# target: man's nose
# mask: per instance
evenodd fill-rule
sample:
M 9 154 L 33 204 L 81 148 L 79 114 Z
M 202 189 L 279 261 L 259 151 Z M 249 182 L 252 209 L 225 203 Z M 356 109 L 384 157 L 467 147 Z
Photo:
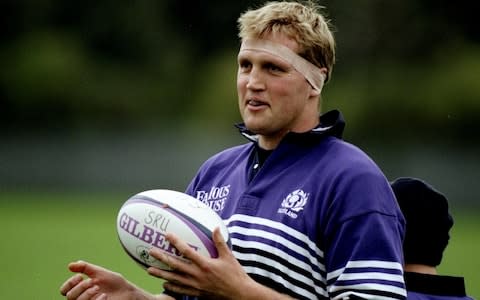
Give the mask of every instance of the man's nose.
M 257 67 L 253 67 L 248 77 L 247 88 L 250 89 L 255 90 L 264 89 L 265 87 L 264 77 L 261 70 Z

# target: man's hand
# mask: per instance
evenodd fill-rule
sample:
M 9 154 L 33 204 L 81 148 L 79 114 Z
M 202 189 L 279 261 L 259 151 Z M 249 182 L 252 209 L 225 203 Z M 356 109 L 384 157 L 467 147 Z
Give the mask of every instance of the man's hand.
M 65 296 L 68 300 L 126 300 L 151 300 L 155 299 L 160 300 L 172 300 L 174 299 L 166 295 L 155 296 L 144 291 L 138 288 L 133 284 L 127 281 L 122 275 L 99 266 L 82 261 L 69 263 L 68 267 L 72 272 L 79 273 L 71 277 L 64 282 L 60 289 L 60 293 Z
M 219 298 L 226 298 L 239 299 L 245 287 L 256 283 L 248 276 L 234 256 L 222 236 L 218 227 L 213 231 L 213 240 L 218 252 L 218 258 L 208 258 L 198 253 L 182 240 L 175 235 L 170 233 L 166 235 L 167 240 L 189 261 L 178 259 L 159 250 L 154 248 L 149 251 L 151 255 L 171 267 L 174 271 L 167 271 L 152 267 L 147 270 L 151 275 L 165 279 L 164 288 L 177 293 L 194 296 L 205 296 Z

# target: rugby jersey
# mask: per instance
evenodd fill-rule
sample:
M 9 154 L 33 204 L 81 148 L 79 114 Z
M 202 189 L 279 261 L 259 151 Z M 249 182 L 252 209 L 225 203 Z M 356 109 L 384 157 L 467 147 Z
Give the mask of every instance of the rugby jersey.
M 256 281 L 277 291 L 299 299 L 405 299 L 406 295 L 402 267 L 402 242 L 404 231 L 404 221 L 388 181 L 374 162 L 357 147 L 340 139 L 345 125 L 340 112 L 335 110 L 322 115 L 318 127 L 306 133 L 288 133 L 271 153 L 251 179 L 257 140 L 243 125 L 238 126 L 241 133 L 251 141 L 225 150 L 210 158 L 203 164 L 185 192 L 207 204 L 223 218 L 230 232 L 233 253 L 248 274 Z

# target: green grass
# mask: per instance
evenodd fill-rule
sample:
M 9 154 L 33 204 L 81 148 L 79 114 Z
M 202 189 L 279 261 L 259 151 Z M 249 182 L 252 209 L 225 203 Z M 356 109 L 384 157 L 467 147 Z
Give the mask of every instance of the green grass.
M 59 288 L 65 279 L 72 275 L 66 267 L 69 262 L 80 259 L 96 263 L 120 273 L 139 286 L 152 292 L 161 292 L 161 281 L 150 276 L 124 253 L 117 239 L 115 227 L 115 219 L 120 206 L 130 195 L 126 194 L 62 194 L 0 193 L 0 225 L 3 237 L 0 249 L 0 299 L 41 300 L 65 299 L 59 294 Z M 456 223 L 452 235 L 451 241 L 439 270 L 441 274 L 461 275 L 466 277 L 467 291 L 474 297 L 480 299 L 480 278 L 478 253 L 480 253 L 480 220 L 475 213 L 455 214 Z
M 0 249 L 0 299 L 39 300 L 66 299 L 59 294 L 59 286 L 72 274 L 67 268 L 67 263 L 80 259 L 96 263 L 122 274 L 136 284 L 152 292 L 161 292 L 161 281 L 150 276 L 124 253 L 117 238 L 115 226 L 116 215 L 121 205 L 128 195 L 121 195 L 117 197 L 105 195 L 41 195 L 37 197 L 30 195 L 10 195 L 0 194 L 0 223 L 4 236 Z

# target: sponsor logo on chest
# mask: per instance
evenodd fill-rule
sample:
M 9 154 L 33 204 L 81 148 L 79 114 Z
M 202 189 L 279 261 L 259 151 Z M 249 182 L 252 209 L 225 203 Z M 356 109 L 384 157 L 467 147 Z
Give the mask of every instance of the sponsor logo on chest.
M 223 210 L 225 203 L 230 191 L 230 185 L 220 186 L 221 187 L 214 186 L 208 191 L 197 191 L 196 198 L 201 201 L 207 205 L 212 209 L 217 212 Z
M 298 217 L 299 212 L 304 209 L 305 204 L 306 205 L 309 195 L 309 193 L 305 193 L 302 189 L 297 189 L 286 196 L 283 200 L 279 209 L 278 207 L 277 213 L 284 214 L 294 219 Z

